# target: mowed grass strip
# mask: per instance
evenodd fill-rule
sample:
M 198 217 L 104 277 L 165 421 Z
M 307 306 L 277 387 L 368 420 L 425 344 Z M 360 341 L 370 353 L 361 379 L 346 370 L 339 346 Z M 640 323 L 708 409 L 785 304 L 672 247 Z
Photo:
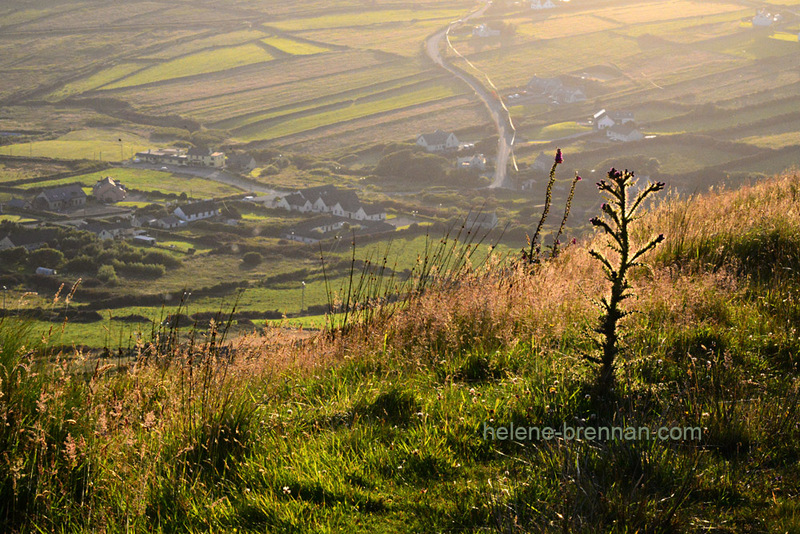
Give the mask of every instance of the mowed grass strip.
M 293 55 L 309 55 L 327 52 L 330 50 L 329 49 L 309 43 L 278 36 L 271 36 L 260 40 L 264 43 L 286 53 Z
M 381 93 L 420 85 L 420 77 L 414 76 L 392 80 L 386 83 L 374 84 L 370 86 L 340 93 L 326 97 L 305 101 L 296 106 L 284 106 L 267 112 L 238 117 L 215 124 L 216 128 L 233 129 L 242 128 L 250 124 L 282 116 L 286 116 L 305 111 L 350 101 L 357 102 L 357 100 L 372 97 Z
M 247 29 L 204 37 L 167 47 L 155 53 L 139 56 L 143 59 L 171 59 L 210 48 L 235 46 L 258 40 L 266 36 L 265 32 L 252 29 Z
M 106 89 L 117 89 L 189 76 L 223 71 L 237 67 L 270 61 L 275 58 L 263 48 L 255 44 L 247 44 L 243 45 L 201 52 L 173 60 L 148 68 L 103 88 Z
M 463 92 L 451 86 L 435 84 L 430 86 L 373 101 L 352 104 L 344 108 L 314 113 L 305 116 L 254 124 L 235 131 L 235 137 L 243 141 L 278 138 L 310 130 L 401 108 L 409 107 L 455 96 Z
M 463 9 L 399 9 L 395 10 L 390 9 L 386 10 L 362 11 L 350 13 L 338 14 L 270 22 L 269 26 L 286 31 L 298 31 L 327 28 L 361 26 L 391 22 L 400 22 L 436 19 L 454 20 L 463 15 Z
M 133 152 L 144 150 L 148 147 L 149 141 L 143 137 L 136 134 L 114 130 L 108 130 L 91 128 L 70 132 L 54 140 L 38 141 L 0 147 L 0 155 L 10 155 L 39 157 L 68 160 L 82 159 L 118 162 L 131 156 Z M 123 139 L 122 145 L 117 139 Z
M 85 78 L 68 84 L 47 96 L 47 101 L 56 101 L 99 88 L 107 84 L 111 83 L 142 69 L 142 65 L 134 63 L 123 63 L 103 70 Z
M 203 76 L 203 84 L 191 79 L 174 79 L 155 86 L 138 86 L 123 90 L 115 95 L 127 101 L 146 103 L 148 110 L 158 113 L 191 113 L 216 104 L 214 100 L 218 98 L 241 111 L 204 120 L 219 120 L 251 110 L 263 109 L 260 103 L 254 107 L 250 102 L 264 91 L 276 90 L 281 91 L 295 83 L 307 83 L 319 96 L 328 82 L 319 78 L 337 75 L 343 77 L 334 82 L 340 85 L 347 83 L 348 77 L 357 75 L 368 76 L 387 62 L 386 58 L 372 52 L 358 51 L 345 51 L 336 53 L 293 57 L 283 60 L 257 64 L 240 68 L 236 73 L 235 91 L 231 86 L 231 76 L 225 72 L 211 73 Z M 409 75 L 416 72 L 407 65 L 403 67 Z
M 365 69 L 336 73 L 326 76 L 323 82 L 317 78 L 299 80 L 295 82 L 275 85 L 238 94 L 224 94 L 181 104 L 174 107 L 175 111 L 196 117 L 218 128 L 228 129 L 242 126 L 253 121 L 246 120 L 255 115 L 273 115 L 278 111 L 302 105 L 308 101 L 331 99 L 337 94 L 348 92 L 357 93 L 373 86 L 393 84 L 394 80 L 430 78 L 434 75 L 430 70 L 420 74 L 417 65 L 404 62 L 394 62 Z M 320 86 L 321 82 L 327 87 L 335 87 L 338 91 L 321 91 Z M 336 57 L 333 53 L 330 58 Z

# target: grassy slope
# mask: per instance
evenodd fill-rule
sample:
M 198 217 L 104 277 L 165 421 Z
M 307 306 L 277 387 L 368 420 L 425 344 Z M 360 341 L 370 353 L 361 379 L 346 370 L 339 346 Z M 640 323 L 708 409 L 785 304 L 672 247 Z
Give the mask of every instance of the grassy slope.
M 796 205 L 800 180 L 795 174 L 731 192 L 665 203 L 637 224 L 639 240 L 663 231 L 668 238 L 632 281 L 635 298 L 626 304 L 638 312 L 628 317 L 615 406 L 597 403 L 587 385 L 593 373 L 579 354 L 591 348 L 585 334 L 598 315 L 587 298 L 601 294 L 605 286 L 584 245 L 575 246 L 531 274 L 513 270 L 460 275 L 456 285 L 427 293 L 406 310 L 373 325 L 366 337 L 358 329 L 303 344 L 287 343 L 278 331 L 235 341 L 236 358 L 222 360 L 199 333 L 193 349 L 164 350 L 120 371 L 66 354 L 58 362 L 27 366 L 15 320 L 2 320 L 3 407 L 8 423 L 0 432 L 5 451 L 0 516 L 10 529 L 121 530 L 122 523 L 137 531 L 213 531 L 476 532 L 642 532 L 795 532 L 800 526 L 800 493 L 797 360 L 798 279 L 800 235 Z M 489 441 L 482 438 L 483 423 L 493 425 L 590 426 L 613 416 L 619 426 L 702 426 L 702 441 Z M 70 379 L 61 369 L 86 370 L 85 380 Z

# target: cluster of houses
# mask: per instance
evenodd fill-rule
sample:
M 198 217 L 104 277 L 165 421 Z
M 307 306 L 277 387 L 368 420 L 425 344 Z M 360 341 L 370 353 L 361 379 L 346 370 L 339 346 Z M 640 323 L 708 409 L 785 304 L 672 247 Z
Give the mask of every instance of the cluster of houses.
M 616 141 L 627 142 L 640 140 L 645 137 L 636 127 L 635 118 L 633 113 L 624 111 L 609 111 L 602 109 L 593 115 L 592 122 L 595 131 L 604 131 L 609 140 Z
M 74 228 L 95 234 L 101 240 L 131 237 L 145 244 L 155 244 L 155 239 L 145 235 L 145 231 L 140 228 L 146 226 L 164 229 L 180 228 L 192 222 L 219 216 L 222 212 L 219 206 L 215 201 L 207 200 L 177 206 L 171 215 L 165 217 L 143 220 L 134 216 L 118 217 L 112 220 L 102 220 L 86 222 L 80 221 Z M 18 247 L 23 247 L 29 250 L 40 248 L 55 238 L 57 230 L 50 228 L 34 228 L 10 232 L 0 240 L 0 250 Z
M 339 189 L 331 185 L 324 185 L 300 190 L 283 197 L 274 202 L 273 207 L 304 213 L 308 212 L 330 214 L 337 217 L 359 221 L 381 221 L 386 219 L 386 211 L 379 206 L 362 203 L 355 192 L 351 190 Z
M 336 237 L 336 233 L 347 227 L 347 231 L 359 234 L 371 234 L 394 231 L 394 227 L 385 222 L 386 216 L 385 210 L 379 206 L 362 203 L 355 191 L 342 189 L 330 185 L 307 188 L 297 191 L 273 201 L 271 207 L 304 213 L 314 213 L 322 216 L 295 225 L 282 234 L 282 238 L 305 243 L 316 243 L 324 239 Z
M 566 85 L 558 77 L 550 78 L 544 78 L 535 76 L 527 83 L 527 91 L 529 95 L 542 95 L 548 97 L 552 103 L 566 104 L 582 102 L 588 99 L 582 89 Z
M 781 21 L 783 17 L 779 14 L 773 14 L 766 10 L 768 9 L 762 7 L 756 11 L 756 15 L 752 19 L 752 23 L 753 27 L 765 27 L 770 26 Z
M 178 148 L 156 149 L 149 149 L 145 152 L 136 153 L 134 162 L 161 165 L 186 166 L 196 166 L 220 169 L 226 168 L 248 173 L 258 165 L 251 155 L 244 153 L 236 153 L 227 155 L 222 151 L 215 151 L 208 148 L 193 147 L 187 150 Z
M 161 165 L 190 166 L 197 166 L 215 168 L 224 168 L 226 163 L 225 153 L 220 151 L 213 151 L 207 148 L 192 147 L 188 151 L 180 148 L 164 149 L 149 149 L 145 152 L 138 152 L 135 156 L 135 161 Z
M 36 210 L 58 212 L 79 208 L 85 205 L 89 197 L 79 182 L 45 189 L 36 195 L 30 202 L 20 199 L 14 199 L 7 204 L 11 207 L 21 209 L 32 208 Z M 123 184 L 110 177 L 106 177 L 93 184 L 91 196 L 102 203 L 114 203 L 127 199 L 128 190 Z

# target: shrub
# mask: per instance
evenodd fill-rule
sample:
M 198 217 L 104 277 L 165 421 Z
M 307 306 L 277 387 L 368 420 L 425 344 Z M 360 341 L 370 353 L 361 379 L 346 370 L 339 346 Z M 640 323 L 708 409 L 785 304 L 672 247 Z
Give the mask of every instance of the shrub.
M 58 268 L 65 262 L 65 256 L 61 251 L 50 248 L 41 248 L 28 254 L 28 264 L 32 267 L 39 267 Z
M 97 278 L 101 281 L 109 285 L 117 285 L 118 279 L 116 271 L 113 265 L 102 265 L 98 270 L 97 274 Z
M 251 266 L 255 266 L 259 265 L 262 261 L 262 257 L 260 253 L 256 252 L 248 252 L 243 255 L 242 261 L 244 265 Z

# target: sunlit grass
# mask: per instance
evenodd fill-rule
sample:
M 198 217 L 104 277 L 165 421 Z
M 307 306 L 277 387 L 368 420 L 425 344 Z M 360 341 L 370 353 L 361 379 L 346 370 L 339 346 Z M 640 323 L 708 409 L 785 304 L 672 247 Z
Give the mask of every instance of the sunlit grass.
M 143 70 L 114 83 L 105 86 L 104 89 L 117 89 L 199 74 L 203 74 L 227 70 L 237 67 L 270 61 L 274 59 L 265 49 L 254 44 L 247 44 L 239 46 L 205 51 L 165 62 Z
M 326 52 L 330 50 L 329 49 L 309 43 L 278 36 L 271 36 L 260 40 L 264 43 L 291 55 L 308 55 Z

